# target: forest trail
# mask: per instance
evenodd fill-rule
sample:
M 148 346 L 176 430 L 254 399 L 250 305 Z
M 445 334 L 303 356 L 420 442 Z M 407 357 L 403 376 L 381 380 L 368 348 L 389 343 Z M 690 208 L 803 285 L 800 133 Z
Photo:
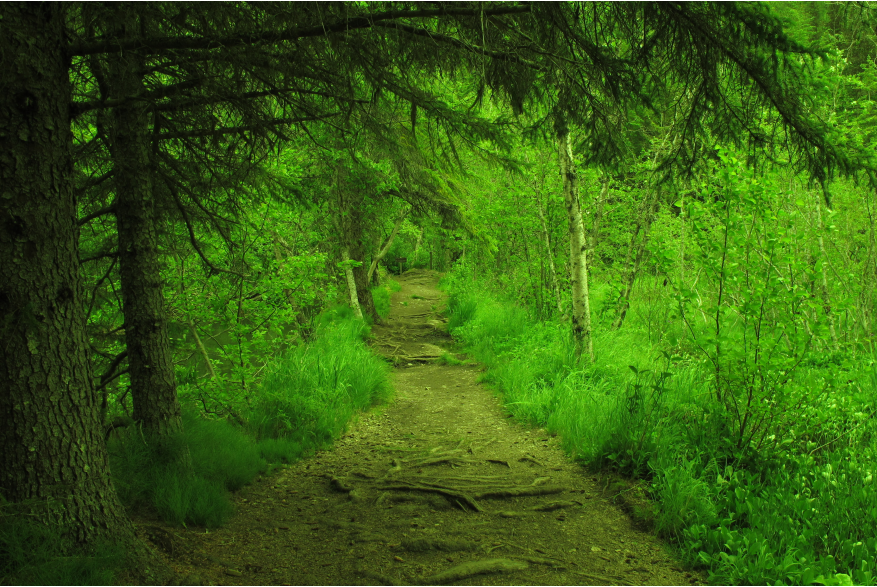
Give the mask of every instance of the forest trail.
M 640 530 L 595 479 L 566 457 L 555 439 L 541 430 L 521 427 L 506 416 L 498 400 L 478 381 L 480 368 L 469 365 L 440 365 L 432 361 L 452 345 L 441 316 L 444 296 L 437 288 L 438 273 L 414 270 L 398 278 L 403 288 L 392 295 L 390 319 L 374 328 L 373 348 L 395 361 L 393 379 L 397 394 L 391 405 L 361 416 L 332 448 L 252 484 L 235 495 L 237 514 L 227 526 L 211 532 L 152 526 L 140 531 L 160 547 L 187 584 L 332 584 L 588 585 L 592 584 L 667 585 L 700 584 L 704 577 L 681 569 L 655 536 Z

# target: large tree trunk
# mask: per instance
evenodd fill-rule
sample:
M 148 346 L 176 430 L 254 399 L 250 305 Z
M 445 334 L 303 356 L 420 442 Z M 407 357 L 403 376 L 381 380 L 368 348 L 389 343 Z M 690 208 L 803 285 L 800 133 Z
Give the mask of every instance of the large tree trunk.
M 347 179 L 347 173 L 342 163 L 337 163 L 335 171 L 335 184 L 338 206 L 337 225 L 344 268 L 352 308 L 358 317 L 369 316 L 377 323 L 380 319 L 376 312 L 372 295 L 369 287 L 368 268 L 364 263 L 365 251 L 363 240 L 363 220 L 362 212 L 365 208 L 364 198 L 355 186 L 351 186 Z M 358 266 L 353 266 L 349 261 L 356 261 Z
M 182 430 L 181 411 L 176 392 L 175 376 L 167 331 L 156 225 L 157 221 L 149 153 L 150 142 L 147 104 L 132 100 L 113 109 L 110 150 L 113 161 L 116 192 L 116 210 L 121 288 L 134 417 L 147 433 L 163 435 Z M 110 90 L 113 98 L 120 99 L 139 94 L 143 89 L 141 74 L 144 65 L 141 57 L 129 50 L 108 55 Z M 126 38 L 139 35 L 139 23 L 136 13 L 129 4 L 119 4 L 110 12 L 115 18 L 111 24 L 117 36 Z
M 62 527 L 57 530 L 83 544 L 105 539 L 134 544 L 133 529 L 111 483 L 106 449 L 101 428 L 100 400 L 93 387 L 88 355 L 82 287 L 79 271 L 69 113 L 71 99 L 66 58 L 63 6 L 55 3 L 8 2 L 0 5 L 4 33 L 0 38 L 0 66 L 3 70 L 0 97 L 0 306 L 0 345 L 3 353 L 0 374 L 0 494 L 24 514 Z
M 590 360 L 594 361 L 589 300 L 587 254 L 587 245 L 578 195 L 578 181 L 572 153 L 571 140 L 568 129 L 563 125 L 559 125 L 557 133 L 559 159 L 568 221 L 570 245 L 570 273 L 572 305 L 572 327 L 577 357 L 586 352 Z

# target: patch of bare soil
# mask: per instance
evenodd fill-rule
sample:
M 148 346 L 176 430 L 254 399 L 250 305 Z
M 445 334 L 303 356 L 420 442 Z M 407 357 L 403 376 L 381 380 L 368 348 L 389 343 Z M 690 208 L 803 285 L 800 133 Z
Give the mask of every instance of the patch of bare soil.
M 629 515 L 631 502 L 618 503 L 619 488 L 588 474 L 564 455 L 556 439 L 543 430 L 521 427 L 508 418 L 496 397 L 479 383 L 480 368 L 471 365 L 443 366 L 433 361 L 452 345 L 440 313 L 444 299 L 437 289 L 438 273 L 410 270 L 399 279 L 403 289 L 392 296 L 390 318 L 374 329 L 373 347 L 397 365 L 392 376 L 398 394 L 391 405 L 362 416 L 335 446 L 249 486 L 236 495 L 237 515 L 227 527 L 210 532 L 153 526 L 140 528 L 146 537 L 164 551 L 185 584 L 304 584 L 327 585 L 402 584 L 515 585 L 698 585 L 703 576 L 683 570 L 656 537 L 640 528 Z

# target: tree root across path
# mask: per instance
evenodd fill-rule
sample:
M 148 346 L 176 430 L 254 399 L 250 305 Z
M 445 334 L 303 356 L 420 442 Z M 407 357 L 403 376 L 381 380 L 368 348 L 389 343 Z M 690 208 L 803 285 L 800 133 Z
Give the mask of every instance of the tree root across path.
M 466 476 L 440 477 L 446 483 L 436 483 L 434 475 L 421 476 L 415 473 L 404 477 L 397 476 L 403 469 L 403 461 L 392 458 L 392 465 L 383 477 L 371 483 L 368 475 L 359 474 L 363 488 L 379 492 L 393 491 L 400 492 L 417 492 L 432 493 L 443 496 L 452 504 L 464 510 L 479 512 L 488 511 L 475 500 L 516 498 L 517 497 L 551 495 L 564 492 L 567 488 L 557 485 L 544 484 L 551 479 L 544 477 L 537 477 L 528 484 L 508 484 L 512 479 L 505 477 Z M 433 454 L 440 451 L 443 456 L 407 459 L 414 468 L 454 462 L 453 453 L 461 452 L 460 448 L 447 449 L 441 450 L 437 446 L 427 452 Z M 350 493 L 358 488 L 348 479 L 329 475 L 330 487 L 336 491 Z M 548 512 L 565 507 L 572 507 L 582 503 L 573 501 L 561 502 L 556 501 L 530 507 L 530 512 Z M 478 463 L 476 459 L 457 460 L 457 462 Z M 508 510 L 499 513 L 510 518 Z M 393 482 L 383 482 L 391 476 Z M 498 485 L 496 481 L 507 481 Z M 381 500 L 379 495 L 374 501 Z

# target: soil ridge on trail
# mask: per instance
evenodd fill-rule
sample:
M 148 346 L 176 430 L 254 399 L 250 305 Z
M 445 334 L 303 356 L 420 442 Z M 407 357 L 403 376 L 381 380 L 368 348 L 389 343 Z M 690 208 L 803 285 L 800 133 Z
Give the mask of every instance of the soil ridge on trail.
M 164 551 L 186 584 L 279 584 L 352 585 L 361 584 L 551 585 L 666 585 L 699 584 L 703 577 L 683 570 L 654 535 L 640 531 L 597 481 L 565 456 L 556 438 L 542 430 L 523 427 L 508 418 L 497 398 L 478 381 L 482 370 L 476 365 L 440 365 L 434 360 L 454 348 L 443 317 L 444 296 L 438 289 L 439 273 L 414 269 L 397 278 L 402 290 L 392 294 L 390 315 L 385 323 L 373 326 L 372 348 L 395 365 L 392 376 L 397 395 L 391 404 L 361 416 L 334 446 L 245 488 L 235 496 L 237 514 L 228 526 L 211 532 L 154 527 L 144 534 Z

